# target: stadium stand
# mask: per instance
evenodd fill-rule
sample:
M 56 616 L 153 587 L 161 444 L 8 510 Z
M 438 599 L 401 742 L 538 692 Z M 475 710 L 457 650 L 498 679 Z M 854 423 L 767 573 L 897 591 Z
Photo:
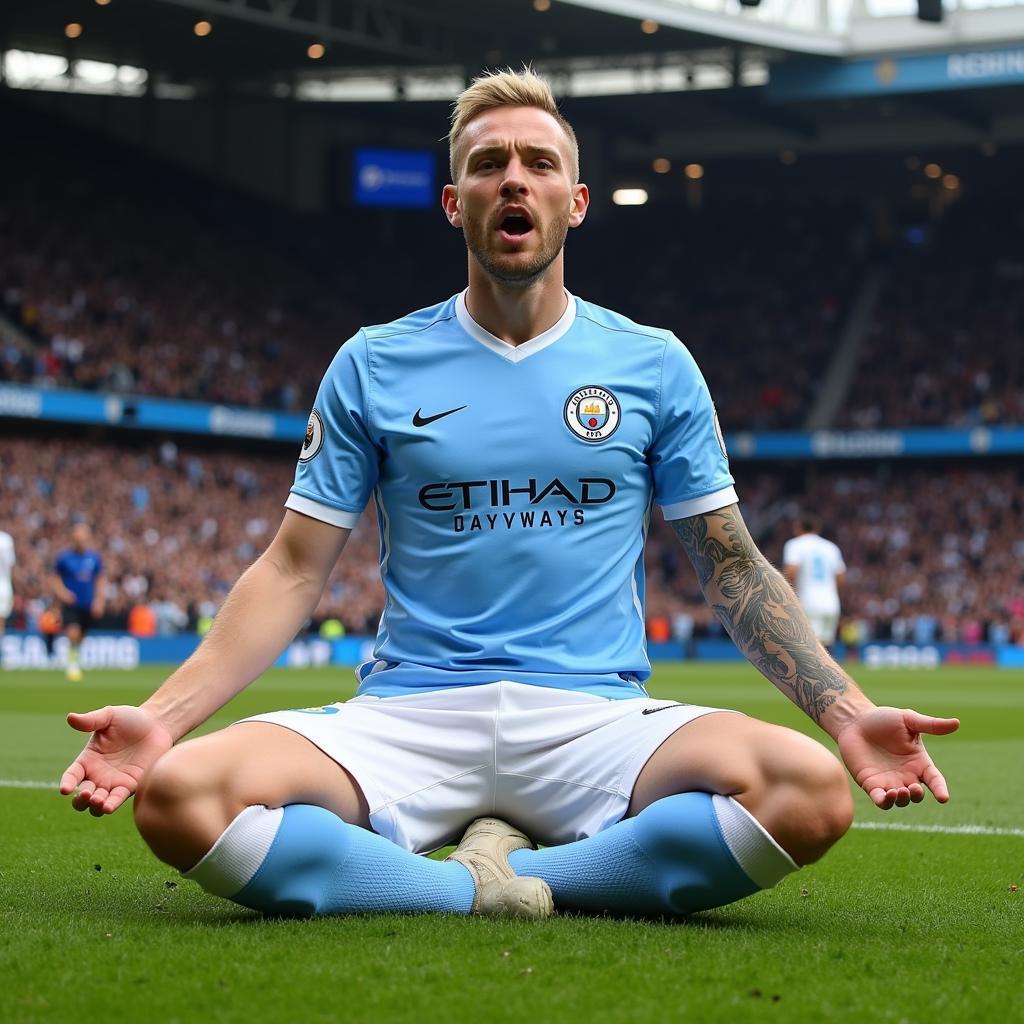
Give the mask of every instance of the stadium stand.
M 1018 464 L 983 468 L 976 463 L 900 464 L 882 461 L 869 469 L 844 465 L 797 467 L 748 473 L 734 466 L 744 513 L 766 555 L 780 565 L 783 545 L 792 534 L 792 518 L 801 510 L 811 509 L 825 521 L 825 534 L 839 545 L 849 568 L 843 598 L 842 640 L 853 645 L 879 639 L 919 643 L 1024 643 L 1024 477 Z M 648 620 L 665 619 L 685 636 L 693 628 L 714 634 L 718 630 L 675 537 L 661 525 L 650 532 L 648 552 Z
M 46 576 L 76 517 L 92 522 L 108 568 L 108 627 L 125 628 L 134 605 L 151 605 L 160 634 L 194 628 L 201 617 L 212 615 L 234 581 L 267 543 L 278 525 L 294 465 L 291 452 L 253 454 L 163 441 L 60 439 L 40 442 L 4 437 L 0 462 L 4 523 L 9 523 L 20 557 L 14 576 L 17 623 L 33 626 L 46 605 Z M 1024 642 L 1024 476 L 1019 467 L 983 468 L 953 464 L 910 468 L 884 463 L 871 470 L 838 466 L 768 471 L 736 468 L 744 514 L 768 555 L 778 562 L 795 511 L 809 507 L 821 515 L 850 565 L 843 617 L 846 641 L 856 643 L 874 639 L 961 642 Z M 722 631 L 701 596 L 692 570 L 673 532 L 656 515 L 647 546 L 648 622 L 654 636 L 720 636 Z M 383 604 L 375 517 L 366 514 L 337 565 L 310 628 L 335 617 L 352 633 L 374 633 Z
M 390 320 L 400 312 L 437 301 L 460 287 L 457 237 L 434 210 L 390 216 L 350 210 L 340 219 L 312 224 L 108 144 L 94 150 L 87 138 L 32 135 L 33 146 L 0 156 L 0 310 L 31 344 L 0 340 L 0 380 L 304 411 L 335 348 L 362 323 Z M 1024 422 L 1024 267 L 1015 240 L 1024 222 L 1024 205 L 1005 187 L 993 195 L 984 178 L 998 172 L 976 165 L 974 191 L 933 211 L 933 221 L 910 232 L 915 241 L 880 246 L 868 212 L 886 193 L 876 180 L 835 188 L 825 167 L 794 183 L 737 182 L 699 204 L 606 211 L 569 238 L 569 286 L 584 298 L 625 311 L 638 321 L 670 328 L 689 345 L 708 379 L 727 430 L 804 428 L 837 347 L 840 332 L 870 265 L 886 266 L 886 284 L 868 330 L 837 425 L 860 428 Z M 64 167 L 76 165 L 74 188 L 65 188 Z M 422 253 L 436 251 L 452 258 L 425 261 Z
M 459 239 L 436 210 L 406 215 L 417 236 L 414 247 L 359 214 L 347 215 L 340 237 L 333 226 L 271 228 L 282 219 L 255 202 L 230 215 L 239 198 L 218 195 L 219 216 L 210 218 L 204 184 L 134 157 L 120 163 L 110 151 L 77 156 L 73 145 L 44 139 L 26 155 L 0 157 L 0 309 L 35 342 L 35 349 L 7 345 L 0 358 L 0 380 L 295 410 L 307 408 L 333 351 L 363 322 L 387 321 L 406 310 L 438 301 L 460 287 Z M 807 414 L 865 262 L 863 234 L 848 197 L 802 196 L 781 209 L 769 191 L 752 189 L 699 211 L 678 207 L 669 219 L 656 210 L 611 212 L 570 237 L 569 287 L 589 301 L 624 310 L 635 320 L 672 329 L 689 345 L 712 385 L 723 421 L 732 428 L 798 428 Z M 72 162 L 79 168 L 74 189 L 63 188 L 62 169 Z M 422 253 L 445 250 L 453 256 L 436 267 Z M 290 246 L 301 235 L 301 253 Z
M 202 186 L 185 177 L 165 182 L 158 167 L 116 153 L 79 155 L 67 141 L 36 139 L 32 147 L 17 154 L 10 148 L 0 158 L 0 309 L 35 342 L 35 351 L 7 344 L 0 359 L 0 380 L 287 409 L 306 409 L 330 355 L 361 321 L 336 288 L 329 290 L 289 258 L 286 245 L 226 227 L 239 200 L 218 192 L 218 222 L 208 216 Z M 76 166 L 74 186 L 67 188 L 66 167 Z M 270 229 L 273 217 L 264 209 L 258 222 Z
M 236 579 L 267 544 L 278 525 L 294 465 L 291 457 L 180 447 L 172 441 L 139 443 L 128 436 L 121 442 L 65 438 L 38 440 L 4 438 L 0 454 L 0 483 L 4 497 L 2 519 L 14 537 L 18 558 L 14 579 L 16 625 L 34 625 L 50 596 L 47 581 L 56 553 L 66 544 L 70 525 L 79 517 L 92 524 L 108 577 L 107 612 L 101 626 L 125 629 L 134 604 L 154 605 L 159 633 L 195 628 L 200 618 L 212 615 Z M 368 516 L 352 539 L 327 588 L 316 621 L 335 616 L 354 632 L 373 632 L 384 600 L 377 569 L 376 527 Z
M 1019 242 L 1024 226 L 1024 202 L 1011 189 L 996 195 L 983 187 L 954 205 L 931 232 L 917 231 L 917 244 L 901 246 L 893 256 L 891 273 L 862 354 L 860 368 L 842 416 L 843 425 L 855 428 L 915 426 L 973 426 L 1024 422 L 1024 259 Z

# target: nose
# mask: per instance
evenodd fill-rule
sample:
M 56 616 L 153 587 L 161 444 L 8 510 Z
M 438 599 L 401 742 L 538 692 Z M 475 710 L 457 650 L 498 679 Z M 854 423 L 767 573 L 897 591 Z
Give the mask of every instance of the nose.
M 501 196 L 506 199 L 514 195 L 525 195 L 528 191 L 526 176 L 519 160 L 515 159 L 509 162 L 506 168 L 506 173 L 502 182 L 500 190 Z

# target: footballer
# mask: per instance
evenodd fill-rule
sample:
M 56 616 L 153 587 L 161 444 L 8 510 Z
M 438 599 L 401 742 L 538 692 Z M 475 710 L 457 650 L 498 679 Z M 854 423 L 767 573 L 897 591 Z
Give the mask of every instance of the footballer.
M 711 395 L 690 353 L 670 331 L 638 324 L 565 290 L 564 241 L 588 213 L 576 139 L 544 81 L 528 70 L 478 77 L 455 102 L 450 134 L 451 182 L 442 189 L 443 211 L 468 248 L 468 287 L 440 304 L 359 332 L 340 348 L 319 386 L 279 533 L 232 589 L 202 645 L 146 702 L 69 715 L 70 725 L 92 737 L 60 781 L 76 809 L 109 815 L 133 794 L 137 830 L 156 855 L 213 894 L 266 913 L 439 912 L 543 918 L 555 909 L 680 914 L 732 903 L 819 859 L 850 827 L 853 807 L 846 770 L 881 809 L 950 795 L 921 738 L 953 732 L 959 722 L 873 704 L 825 651 L 786 581 L 759 552 L 745 527 Z M 673 527 L 694 566 L 706 598 L 746 658 L 837 742 L 844 766 L 821 744 L 797 732 L 724 709 L 652 699 L 644 689 L 652 670 L 645 650 L 643 548 L 654 504 Z M 358 695 L 344 703 L 259 715 L 200 738 L 178 743 L 272 665 L 315 607 L 324 584 L 371 495 L 377 508 L 386 599 L 372 659 L 358 668 Z M 421 855 L 449 844 L 459 845 L 445 862 Z

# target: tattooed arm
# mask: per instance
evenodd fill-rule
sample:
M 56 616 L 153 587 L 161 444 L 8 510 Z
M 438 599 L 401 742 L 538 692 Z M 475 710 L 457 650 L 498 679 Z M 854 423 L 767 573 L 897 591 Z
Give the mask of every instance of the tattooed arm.
M 671 522 L 694 567 L 705 597 L 739 649 L 757 669 L 837 740 L 847 767 L 880 808 L 922 799 L 926 783 L 941 802 L 949 799 L 944 780 L 924 751 L 919 733 L 949 733 L 957 727 L 956 719 L 935 719 L 909 711 L 876 707 L 825 650 L 816 637 L 789 584 L 756 547 L 735 504 L 718 510 Z
M 858 710 L 872 706 L 850 677 L 831 658 L 816 637 L 789 584 L 756 547 L 735 504 L 716 511 L 672 522 L 696 571 L 704 595 L 738 647 L 759 670 L 808 715 L 828 729 L 824 718 L 847 717 Z M 833 707 L 842 698 L 841 708 Z

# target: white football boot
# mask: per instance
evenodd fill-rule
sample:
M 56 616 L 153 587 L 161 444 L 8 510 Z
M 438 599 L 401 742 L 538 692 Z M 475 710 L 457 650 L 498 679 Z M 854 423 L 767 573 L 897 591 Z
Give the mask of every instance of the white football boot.
M 497 818 L 488 817 L 478 819 L 471 823 L 455 851 L 446 860 L 459 862 L 468 869 L 475 882 L 475 893 L 472 908 L 472 914 L 489 917 L 500 916 L 536 919 L 548 918 L 554 911 L 553 896 L 547 883 L 539 878 L 515 875 L 508 861 L 509 854 L 516 850 L 536 848 L 531 840 L 511 825 Z

